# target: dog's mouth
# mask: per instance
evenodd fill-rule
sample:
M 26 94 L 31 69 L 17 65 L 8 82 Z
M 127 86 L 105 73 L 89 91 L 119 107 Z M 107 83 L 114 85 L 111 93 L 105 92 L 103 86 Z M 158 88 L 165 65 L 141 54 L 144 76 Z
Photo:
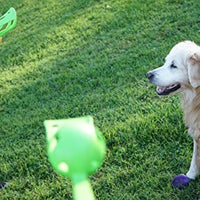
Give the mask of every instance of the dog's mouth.
M 180 88 L 181 86 L 181 84 L 179 83 L 175 84 L 173 84 L 165 87 L 159 86 L 157 87 L 157 91 L 156 89 L 158 95 L 168 95 L 173 92 L 174 92 Z

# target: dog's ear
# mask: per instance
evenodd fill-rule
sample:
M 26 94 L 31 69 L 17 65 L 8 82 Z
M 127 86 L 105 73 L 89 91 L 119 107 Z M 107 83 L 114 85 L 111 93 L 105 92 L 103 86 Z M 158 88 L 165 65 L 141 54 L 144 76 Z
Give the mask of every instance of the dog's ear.
M 191 87 L 198 88 L 196 87 L 200 86 L 200 52 L 192 54 L 189 58 L 188 73 L 190 84 L 193 86 Z

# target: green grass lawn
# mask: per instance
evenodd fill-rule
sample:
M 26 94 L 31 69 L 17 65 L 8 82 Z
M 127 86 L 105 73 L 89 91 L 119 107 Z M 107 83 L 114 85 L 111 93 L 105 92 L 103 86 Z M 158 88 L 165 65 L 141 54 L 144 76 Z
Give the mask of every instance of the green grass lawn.
M 17 28 L 5 36 L 0 46 L 0 181 L 6 181 L 10 183 L 8 187 L 0 191 L 0 199 L 45 199 L 72 199 L 71 183 L 54 172 L 47 158 L 45 132 L 43 121 L 47 119 L 57 119 L 93 115 L 96 124 L 102 132 L 107 142 L 107 154 L 105 162 L 99 171 L 90 178 L 97 200 L 194 200 L 200 193 L 200 180 L 193 181 L 189 187 L 181 190 L 171 187 L 170 181 L 176 174 L 188 172 L 192 152 L 192 139 L 187 135 L 187 131 L 182 119 L 182 113 L 177 96 L 166 98 L 159 98 L 155 92 L 155 87 L 149 84 L 145 76 L 147 71 L 161 65 L 165 57 L 173 45 L 180 41 L 188 39 L 200 43 L 200 7 L 199 0 L 144 0 L 138 1 L 132 0 L 26 0 L 5 1 L 1 0 L 0 14 L 5 13 L 12 5 L 18 12 L 18 23 Z

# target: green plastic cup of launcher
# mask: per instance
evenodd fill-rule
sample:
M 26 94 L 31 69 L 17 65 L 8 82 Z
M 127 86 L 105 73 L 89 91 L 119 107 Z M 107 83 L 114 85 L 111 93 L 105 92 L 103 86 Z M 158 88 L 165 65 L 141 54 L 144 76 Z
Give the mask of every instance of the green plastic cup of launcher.
M 4 15 L 0 17 L 0 37 L 1 37 L 11 30 L 15 28 L 16 27 L 17 19 L 17 15 L 15 10 L 12 6 Z

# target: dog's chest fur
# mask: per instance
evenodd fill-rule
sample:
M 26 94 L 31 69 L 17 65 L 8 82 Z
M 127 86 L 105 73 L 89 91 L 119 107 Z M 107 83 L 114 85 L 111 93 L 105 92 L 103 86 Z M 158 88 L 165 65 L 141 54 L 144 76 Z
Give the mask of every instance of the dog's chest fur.
M 196 139 L 200 138 L 200 87 L 196 88 L 197 89 L 189 88 L 183 91 L 182 94 L 181 103 L 184 113 L 184 118 L 186 125 L 188 128 L 188 133 L 195 139 Z

